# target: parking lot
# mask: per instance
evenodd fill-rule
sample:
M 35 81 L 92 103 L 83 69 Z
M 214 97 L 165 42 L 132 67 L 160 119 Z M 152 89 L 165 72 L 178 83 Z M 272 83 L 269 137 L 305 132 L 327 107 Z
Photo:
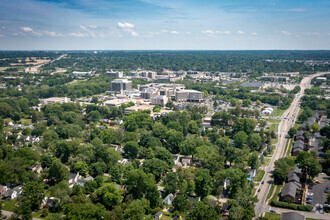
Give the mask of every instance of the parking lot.
M 330 188 L 330 177 L 324 174 L 320 174 L 317 178 L 314 178 L 318 181 L 322 183 L 318 184 L 317 184 L 312 187 L 312 189 L 308 189 L 308 193 L 313 193 L 312 197 L 312 204 L 315 208 L 315 205 L 324 205 L 326 202 L 326 198 L 327 194 L 324 191 L 326 187 Z

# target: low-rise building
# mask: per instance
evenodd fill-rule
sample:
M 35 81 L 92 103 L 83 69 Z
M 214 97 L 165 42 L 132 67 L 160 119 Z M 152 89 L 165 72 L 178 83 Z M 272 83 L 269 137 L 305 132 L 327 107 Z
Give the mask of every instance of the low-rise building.
M 164 95 L 162 96 L 158 95 L 160 96 L 156 96 L 151 99 L 151 103 L 154 105 L 165 106 L 168 102 L 169 99 Z
M 139 111 L 150 110 L 152 113 L 153 107 L 152 105 L 136 105 L 134 106 L 128 107 L 124 109 L 124 114 L 127 114 L 134 111 Z
M 62 103 L 67 103 L 71 102 L 71 99 L 66 97 L 50 97 L 52 98 L 41 99 L 38 101 L 42 104 L 50 104 L 59 103 L 64 104 Z

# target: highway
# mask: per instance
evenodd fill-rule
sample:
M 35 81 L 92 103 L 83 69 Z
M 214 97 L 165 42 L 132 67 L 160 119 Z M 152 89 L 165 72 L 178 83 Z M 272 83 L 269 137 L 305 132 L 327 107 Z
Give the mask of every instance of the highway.
M 299 102 L 301 98 L 304 94 L 304 90 L 310 87 L 310 83 L 313 78 L 322 75 L 326 74 L 330 74 L 329 72 L 327 73 L 321 72 L 323 73 L 319 73 L 305 77 L 300 84 L 301 89 L 296 95 L 290 107 L 285 111 L 281 117 L 281 121 L 278 127 L 278 140 L 275 151 L 271 160 L 269 164 L 265 169 L 265 174 L 262 180 L 265 184 L 261 184 L 256 193 L 256 195 L 259 201 L 256 203 L 255 208 L 256 217 L 258 217 L 263 213 L 269 211 L 269 207 L 267 203 L 267 196 L 273 182 L 272 175 L 274 168 L 274 162 L 284 156 L 285 151 L 285 147 L 287 140 L 286 136 L 288 131 L 294 124 L 296 120 L 299 110 Z

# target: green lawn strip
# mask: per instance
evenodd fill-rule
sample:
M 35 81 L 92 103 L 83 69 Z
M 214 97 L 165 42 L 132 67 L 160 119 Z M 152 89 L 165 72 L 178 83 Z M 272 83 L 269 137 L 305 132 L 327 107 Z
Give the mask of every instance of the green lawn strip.
M 7 200 L 0 203 L 2 205 L 2 209 L 6 211 L 14 211 L 16 207 L 15 205 L 17 202 L 17 200 L 15 199 L 11 200 Z
M 279 109 L 276 105 L 273 111 L 270 116 L 280 116 L 288 109 Z
M 269 220 L 279 220 L 280 218 L 280 214 L 275 213 L 271 213 L 267 212 L 264 217 Z
M 286 142 L 284 155 L 287 155 L 289 143 L 291 140 L 292 139 L 288 139 Z
M 286 153 L 286 156 L 290 156 L 291 150 L 292 150 L 293 142 L 292 140 L 289 145 L 288 149 Z
M 268 194 L 267 197 L 266 201 L 267 200 L 272 196 L 272 195 L 274 191 L 275 187 L 275 186 L 276 185 L 272 184 Z
M 270 202 L 273 201 L 278 201 L 278 196 L 282 187 L 282 185 L 276 185 L 276 189 L 274 194 Z
M 263 170 L 259 170 L 258 175 L 257 173 L 256 181 L 260 182 L 262 179 L 265 173 L 265 171 Z

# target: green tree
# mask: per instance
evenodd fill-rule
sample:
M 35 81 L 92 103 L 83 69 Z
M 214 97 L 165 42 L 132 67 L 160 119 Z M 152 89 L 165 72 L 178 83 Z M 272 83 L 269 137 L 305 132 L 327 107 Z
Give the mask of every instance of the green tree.
M 31 209 L 34 210 L 39 209 L 40 206 L 42 201 L 44 198 L 44 186 L 37 182 L 32 181 L 28 182 L 24 185 L 22 195 L 23 196 L 25 201 L 27 201 L 30 205 Z
M 82 175 L 82 176 L 86 176 L 88 173 L 89 168 L 88 167 L 87 163 L 85 161 L 81 162 L 83 161 L 78 161 L 74 166 L 74 171 Z
M 56 159 L 54 159 L 49 169 L 48 174 L 48 175 L 50 179 L 54 178 L 56 182 L 60 182 L 64 180 L 68 179 L 69 172 L 67 168 L 62 164 L 60 160 Z
M 138 220 L 143 219 L 149 206 L 149 201 L 145 199 L 140 199 L 142 200 L 135 200 L 131 203 L 130 203 L 128 207 L 124 212 L 124 217 L 125 219 Z
M 188 205 L 189 200 L 188 200 L 186 195 L 182 193 L 179 193 L 175 198 L 172 203 L 175 210 L 177 210 L 181 212 L 186 210 Z
M 322 170 L 322 168 L 318 160 L 313 157 L 313 155 L 308 152 L 304 151 L 303 151 L 299 153 L 296 159 L 296 163 L 298 164 L 298 167 L 302 169 L 302 172 L 310 178 L 313 178 L 317 176 Z
M 195 189 L 197 196 L 199 196 L 203 198 L 210 194 L 213 186 L 213 180 L 209 173 L 209 170 L 205 169 L 199 169 L 196 174 L 194 179 L 195 185 Z
M 297 129 L 294 127 L 293 127 L 289 129 L 288 134 L 290 137 L 291 138 L 293 138 L 297 132 Z
M 217 219 L 218 217 L 218 216 L 215 210 L 211 205 L 209 202 L 205 201 L 200 201 L 202 202 L 197 202 L 196 207 L 193 209 L 192 214 L 192 218 L 195 219 L 206 220 L 213 219 Z
M 171 172 L 169 173 L 165 176 L 165 177 L 163 182 L 165 187 L 164 188 L 167 194 L 171 194 L 169 193 L 175 194 L 178 189 L 179 185 L 178 187 L 178 176 L 176 172 Z
M 157 158 L 153 158 L 145 161 L 144 162 L 142 166 L 143 171 L 146 173 L 151 173 L 155 176 L 156 180 L 159 180 L 162 174 L 163 174 L 167 171 L 168 167 L 168 165 L 163 161 Z
M 110 209 L 116 205 L 120 204 L 120 203 L 122 200 L 122 190 L 117 188 L 115 183 L 105 183 L 104 185 L 96 190 L 96 193 L 97 197 L 99 200 L 105 207 Z
M 239 131 L 236 135 L 235 134 L 233 138 L 234 140 L 235 146 L 239 148 L 243 148 L 244 144 L 246 143 L 248 138 L 247 134 L 243 131 Z
M 312 126 L 312 132 L 315 133 L 320 132 L 320 127 L 318 123 L 316 122 L 314 122 Z
M 136 158 L 139 152 L 139 147 L 138 143 L 133 141 L 130 141 L 126 143 L 124 147 L 125 154 L 129 157 L 127 158 L 134 158 L 132 159 Z
M 188 132 L 192 134 L 197 134 L 199 132 L 199 128 L 196 122 L 197 121 L 192 121 L 189 123 Z
M 249 156 L 248 160 L 248 164 L 251 168 L 252 169 L 258 169 L 260 164 L 259 155 L 256 151 L 254 152 L 250 155 Z
M 247 140 L 247 144 L 251 150 L 259 150 L 261 146 L 262 142 L 261 143 L 261 138 L 258 134 L 254 133 L 252 133 L 248 136 Z
M 330 126 L 325 126 L 320 129 L 320 133 L 321 135 L 326 137 L 326 138 L 330 139 Z

